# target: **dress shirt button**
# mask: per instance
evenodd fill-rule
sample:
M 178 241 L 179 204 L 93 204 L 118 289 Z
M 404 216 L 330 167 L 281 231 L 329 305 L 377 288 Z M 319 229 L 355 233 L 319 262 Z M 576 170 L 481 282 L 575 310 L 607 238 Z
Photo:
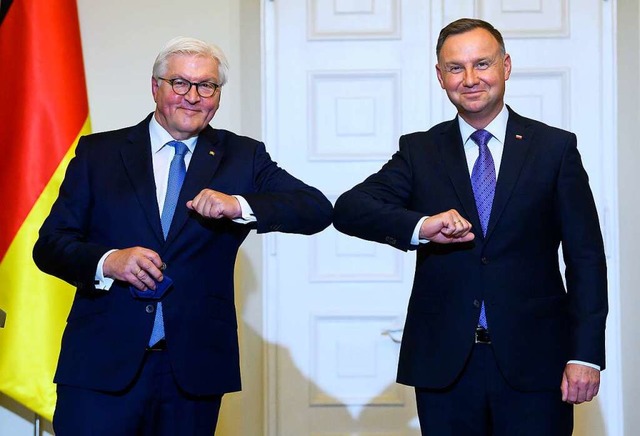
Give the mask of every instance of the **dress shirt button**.
M 475 308 L 479 308 L 481 306 L 481 302 L 478 300 L 474 300 L 473 304 Z
M 151 304 L 147 304 L 145 308 L 146 313 L 153 313 L 155 309 L 153 305 Z
M 489 263 L 489 261 L 487 257 L 482 257 L 481 259 L 481 263 L 484 265 L 488 265 Z

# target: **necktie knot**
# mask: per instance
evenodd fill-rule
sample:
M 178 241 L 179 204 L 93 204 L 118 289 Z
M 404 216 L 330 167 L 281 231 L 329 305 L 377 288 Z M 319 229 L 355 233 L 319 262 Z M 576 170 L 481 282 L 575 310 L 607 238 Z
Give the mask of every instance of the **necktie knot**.
M 473 133 L 470 138 L 479 146 L 481 150 L 486 147 L 493 135 L 489 132 L 483 129 L 479 129 L 474 132 Z
M 167 144 L 175 148 L 175 155 L 177 156 L 184 157 L 188 151 L 188 147 L 183 142 L 179 141 L 171 141 Z

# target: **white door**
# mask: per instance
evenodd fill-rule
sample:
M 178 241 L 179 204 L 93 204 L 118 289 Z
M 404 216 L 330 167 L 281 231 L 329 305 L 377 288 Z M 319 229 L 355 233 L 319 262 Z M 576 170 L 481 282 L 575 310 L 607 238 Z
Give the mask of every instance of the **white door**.
M 264 2 L 266 62 L 265 126 L 267 143 L 281 165 L 321 189 L 331 200 L 378 169 L 396 150 L 400 134 L 425 129 L 440 121 L 452 118 L 455 112 L 437 82 L 434 69 L 436 36 L 443 25 L 459 17 L 473 16 L 488 20 L 502 31 L 513 60 L 513 73 L 507 85 L 507 103 L 520 113 L 578 133 L 580 147 L 601 214 L 606 207 L 606 146 L 603 142 L 603 111 L 607 106 L 600 63 L 602 58 L 602 0 L 574 0 L 549 0 L 404 0 L 277 0 Z M 332 228 L 311 238 L 283 235 L 269 236 L 266 254 L 266 332 L 270 346 L 267 375 L 268 406 L 267 410 L 268 434 L 274 436 L 419 435 L 412 389 L 394 383 L 400 335 L 413 275 L 414 255 L 342 235 Z M 601 413 L 590 434 L 603 434 L 606 413 Z

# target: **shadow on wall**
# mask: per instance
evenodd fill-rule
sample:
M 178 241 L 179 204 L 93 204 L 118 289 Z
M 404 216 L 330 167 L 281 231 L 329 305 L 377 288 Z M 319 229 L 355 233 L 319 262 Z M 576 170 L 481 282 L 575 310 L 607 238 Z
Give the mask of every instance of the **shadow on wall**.
M 278 373 L 287 375 L 287 386 L 297 386 L 297 392 L 278 392 L 279 398 L 278 404 L 268 404 L 269 408 L 277 414 L 277 419 L 287 423 L 282 427 L 293 428 L 318 429 L 336 435 L 358 435 L 363 432 L 386 435 L 420 436 L 412 388 L 401 387 L 401 394 L 409 405 L 406 416 L 402 416 L 403 411 L 396 407 L 360 406 L 357 414 L 339 399 L 329 393 L 300 370 L 286 347 L 266 341 L 261 334 L 263 297 L 259 280 L 261 259 L 255 260 L 262 249 L 261 238 L 251 234 L 238 254 L 235 278 L 236 284 L 236 305 L 238 313 L 243 391 L 225 395 L 223 402 L 216 436 L 253 436 L 267 433 L 264 427 L 266 410 L 263 402 L 265 381 L 263 376 L 264 352 L 268 347 L 277 355 Z M 369 399 L 371 403 L 382 403 L 388 400 L 388 391 L 397 389 L 397 385 L 393 383 L 381 390 L 377 397 Z M 306 408 L 298 401 L 309 401 L 310 393 L 316 398 L 321 398 L 322 404 Z M 278 436 L 288 436 L 284 429 L 279 429 Z M 309 414 L 298 414 L 301 409 L 307 409 Z M 282 410 L 274 410 L 279 405 Z
M 305 392 L 314 391 L 328 403 L 336 403 L 330 406 L 319 406 L 311 407 L 309 416 L 297 416 L 284 410 L 277 411 L 278 419 L 291 421 L 300 420 L 298 428 L 319 428 L 320 424 L 325 432 L 332 434 L 358 436 L 363 432 L 373 432 L 385 435 L 420 436 L 420 431 L 416 428 L 417 414 L 402 416 L 385 412 L 386 407 L 370 406 L 363 407 L 361 412 L 355 417 L 350 413 L 347 405 L 341 404 L 337 398 L 331 396 L 312 380 L 305 376 L 298 368 L 291 357 L 288 349 L 276 344 L 269 344 L 270 347 L 275 347 L 282 373 L 287 374 L 288 382 L 291 386 L 298 386 Z M 261 396 L 246 385 L 243 391 L 225 396 L 223 408 L 225 408 L 221 421 L 225 419 L 224 412 L 228 414 L 228 421 L 218 429 L 215 436 L 246 436 L 265 433 L 240 432 L 237 425 L 242 425 L 236 418 L 231 422 L 232 416 L 240 416 L 242 420 L 263 422 L 262 415 L 258 409 L 243 409 L 241 397 Z M 606 436 L 604 419 L 597 400 L 575 407 L 575 424 L 573 436 Z M 266 342 L 251 328 L 244 324 L 244 335 L 242 340 Z M 409 410 L 415 410 L 415 401 L 412 388 L 406 388 L 404 392 L 406 401 L 412 404 Z M 378 396 L 385 397 L 384 392 L 392 388 L 395 384 L 390 384 Z M 252 357 L 244 356 L 245 367 L 248 361 L 254 361 Z M 268 407 L 277 407 L 273 403 Z M 280 402 L 287 403 L 286 398 Z M 377 401 L 373 398 L 372 403 Z
M 597 397 L 594 401 L 584 404 L 575 407 L 575 422 L 573 436 L 606 436 L 607 434 L 605 428 L 604 418 L 599 403 L 601 397 Z M 615 435 L 608 435 L 611 436 L 617 436 Z
M 257 275 L 244 248 L 251 250 L 251 241 L 247 242 L 239 254 L 236 276 L 236 301 L 239 319 L 243 391 L 225 396 L 216 436 L 251 436 L 264 433 L 265 412 L 263 401 L 263 351 L 269 347 L 276 352 L 280 373 L 287 376 L 289 386 L 298 386 L 304 394 L 302 398 L 309 400 L 308 392 L 313 392 L 315 397 L 323 397 L 323 402 L 331 405 L 309 407 L 309 416 L 298 416 L 285 410 L 276 411 L 279 420 L 300 420 L 298 428 L 318 428 L 320 422 L 324 431 L 334 434 L 360 435 L 360 432 L 386 433 L 407 436 L 419 436 L 413 389 L 402 386 L 405 399 L 409 404 L 406 410 L 411 413 L 407 416 L 400 416 L 396 413 L 385 413 L 388 407 L 364 406 L 359 414 L 351 414 L 348 406 L 303 374 L 292 358 L 288 348 L 265 341 L 254 326 L 261 326 L 262 319 L 254 320 L 256 310 L 261 312 L 263 302 Z M 599 402 L 600 396 L 595 401 L 575 407 L 575 419 L 574 436 L 606 436 L 604 419 Z M 288 397 L 287 393 L 278 392 L 282 397 L 279 402 L 286 410 L 288 402 L 299 401 L 300 395 Z M 397 384 L 389 384 L 370 402 L 375 403 L 377 398 L 383 399 L 387 391 L 394 388 Z M 250 427 L 249 422 L 258 423 L 258 427 Z M 261 246 L 256 244 L 255 249 L 261 250 Z M 277 404 L 269 404 L 270 409 Z

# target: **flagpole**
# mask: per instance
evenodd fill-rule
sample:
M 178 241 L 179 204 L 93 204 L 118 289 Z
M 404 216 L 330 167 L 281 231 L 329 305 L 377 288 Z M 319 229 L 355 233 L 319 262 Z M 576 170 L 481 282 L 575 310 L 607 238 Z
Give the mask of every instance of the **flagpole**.
M 39 436 L 41 435 L 40 426 L 40 417 L 37 413 L 35 414 L 34 415 L 34 436 Z

